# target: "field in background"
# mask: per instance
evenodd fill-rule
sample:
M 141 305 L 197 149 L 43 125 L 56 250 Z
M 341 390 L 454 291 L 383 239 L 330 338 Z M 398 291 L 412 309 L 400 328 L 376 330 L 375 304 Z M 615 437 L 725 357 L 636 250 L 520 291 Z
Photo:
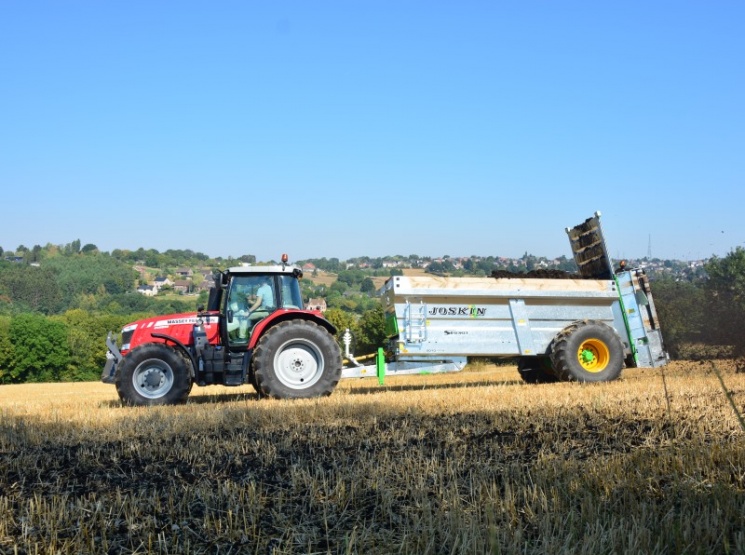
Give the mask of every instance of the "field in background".
M 625 370 L 620 381 L 593 385 L 566 383 L 531 386 L 521 383 L 513 366 L 470 365 L 464 373 L 390 378 L 380 387 L 374 379 L 342 381 L 332 397 L 301 401 L 258 400 L 250 388 L 195 388 L 187 406 L 148 409 L 120 407 L 113 386 L 95 383 L 1 386 L 0 391 L 0 553 L 177 553 L 745 553 L 745 437 L 710 363 L 672 362 L 663 375 L 659 370 Z M 735 373 L 733 363 L 717 362 L 735 405 L 745 409 L 745 375 Z
M 321 270 L 317 270 L 315 275 L 313 275 L 313 272 L 304 272 L 303 278 L 309 279 L 311 281 L 316 285 L 323 285 L 328 287 L 334 283 L 337 279 L 337 274 L 333 273 L 329 273 L 325 271 Z

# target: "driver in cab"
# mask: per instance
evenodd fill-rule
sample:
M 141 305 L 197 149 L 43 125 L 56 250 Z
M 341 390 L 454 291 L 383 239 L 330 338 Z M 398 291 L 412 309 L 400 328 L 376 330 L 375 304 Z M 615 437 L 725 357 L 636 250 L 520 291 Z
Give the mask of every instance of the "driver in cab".
M 257 290 L 253 301 L 248 310 L 248 316 L 251 321 L 257 321 L 267 316 L 275 307 L 274 296 L 271 284 L 271 278 L 267 277 L 263 277 L 260 285 Z

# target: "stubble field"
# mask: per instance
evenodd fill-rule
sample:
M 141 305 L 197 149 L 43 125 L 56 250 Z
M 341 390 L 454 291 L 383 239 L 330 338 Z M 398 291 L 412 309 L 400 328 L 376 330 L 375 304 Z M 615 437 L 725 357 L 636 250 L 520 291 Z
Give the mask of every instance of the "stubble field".
M 472 365 L 460 374 L 389 378 L 383 387 L 372 379 L 343 381 L 332 397 L 296 402 L 257 399 L 250 388 L 194 388 L 188 405 L 149 409 L 120 407 L 113 386 L 95 383 L 0 386 L 0 553 L 590 553 L 745 553 L 745 435 L 710 363 L 674 362 L 660 370 L 625 370 L 619 382 L 591 385 L 564 383 L 530 386 L 520 382 L 515 366 Z M 741 411 L 745 406 L 745 374 L 736 374 L 733 363 L 717 362 L 731 399 Z

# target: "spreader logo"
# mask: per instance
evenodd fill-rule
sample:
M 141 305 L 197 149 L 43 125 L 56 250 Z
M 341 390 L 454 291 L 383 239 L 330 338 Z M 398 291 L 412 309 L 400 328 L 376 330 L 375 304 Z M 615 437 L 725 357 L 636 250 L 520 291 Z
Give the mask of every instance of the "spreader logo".
M 428 312 L 428 316 L 464 316 L 474 318 L 484 316 L 486 312 L 486 307 L 478 307 L 474 304 L 469 306 L 431 307 Z

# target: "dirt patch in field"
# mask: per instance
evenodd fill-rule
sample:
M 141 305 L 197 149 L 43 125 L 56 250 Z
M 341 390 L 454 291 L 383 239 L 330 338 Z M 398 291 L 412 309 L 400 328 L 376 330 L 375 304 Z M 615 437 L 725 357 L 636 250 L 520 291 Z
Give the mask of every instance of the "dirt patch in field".
M 337 274 L 326 272 L 321 270 L 317 270 L 313 276 L 313 272 L 305 272 L 302 277 L 308 279 L 316 285 L 324 285 L 328 287 L 334 283 L 337 279 Z

